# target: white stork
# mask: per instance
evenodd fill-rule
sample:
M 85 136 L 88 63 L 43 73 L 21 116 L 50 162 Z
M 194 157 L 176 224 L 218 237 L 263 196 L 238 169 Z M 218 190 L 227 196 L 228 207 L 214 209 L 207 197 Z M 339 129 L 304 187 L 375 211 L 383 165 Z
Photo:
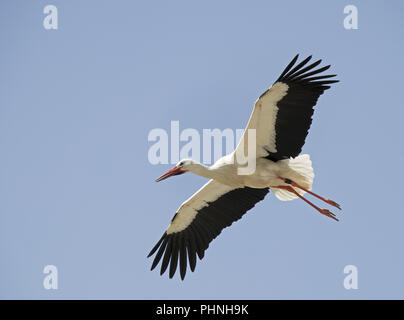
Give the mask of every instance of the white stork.
M 334 214 L 328 210 L 320 208 L 302 196 L 306 192 L 335 207 L 341 209 L 337 203 L 311 192 L 314 175 L 309 155 L 305 154 L 299 156 L 312 121 L 313 109 L 320 95 L 326 90 L 330 88 L 329 84 L 339 81 L 328 79 L 337 75 L 317 75 L 328 69 L 330 65 L 316 69 L 321 59 L 305 67 L 311 58 L 311 55 L 295 66 L 299 55 L 295 56 L 272 86 L 260 96 L 255 105 L 243 137 L 234 152 L 220 159 L 210 167 L 205 166 L 190 159 L 181 160 L 177 165 L 155 180 L 160 181 L 172 176 L 190 172 L 210 179 L 205 185 L 180 206 L 164 234 L 148 255 L 149 257 L 156 253 L 151 269 L 153 270 L 162 258 L 160 275 L 164 273 L 170 264 L 169 277 L 173 278 L 179 262 L 181 280 L 185 277 L 188 260 L 191 271 L 195 270 L 197 254 L 201 260 L 210 242 L 220 234 L 223 229 L 239 219 L 258 202 L 264 199 L 270 188 L 279 200 L 291 200 L 299 197 L 324 215 L 338 221 Z M 248 129 L 256 129 L 256 168 L 253 174 L 247 175 L 238 174 L 238 163 L 231 160 L 238 148 L 246 147 L 247 141 Z

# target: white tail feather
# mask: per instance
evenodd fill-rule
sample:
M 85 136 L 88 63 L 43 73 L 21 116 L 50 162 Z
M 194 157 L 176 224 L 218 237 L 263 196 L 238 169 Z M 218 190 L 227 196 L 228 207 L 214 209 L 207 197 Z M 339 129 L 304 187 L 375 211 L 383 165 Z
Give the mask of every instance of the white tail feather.
M 290 179 L 307 190 L 311 190 L 313 182 L 314 176 L 314 171 L 312 167 L 312 163 L 308 154 L 304 154 L 294 158 L 281 160 L 283 165 L 280 174 L 282 177 Z M 295 194 L 285 190 L 277 188 L 271 188 L 271 190 L 279 200 L 286 201 L 292 200 L 298 198 Z M 294 188 L 301 196 L 305 193 L 302 189 Z M 283 185 L 288 185 L 284 183 Z

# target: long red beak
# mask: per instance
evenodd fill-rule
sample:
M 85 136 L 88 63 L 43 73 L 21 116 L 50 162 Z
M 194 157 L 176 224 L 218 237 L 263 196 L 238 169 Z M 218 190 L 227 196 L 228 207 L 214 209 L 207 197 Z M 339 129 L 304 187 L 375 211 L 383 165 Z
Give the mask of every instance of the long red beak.
M 181 167 L 179 167 L 175 166 L 159 177 L 154 181 L 159 182 L 168 178 L 175 175 L 179 175 L 185 173 L 186 171 L 181 169 Z

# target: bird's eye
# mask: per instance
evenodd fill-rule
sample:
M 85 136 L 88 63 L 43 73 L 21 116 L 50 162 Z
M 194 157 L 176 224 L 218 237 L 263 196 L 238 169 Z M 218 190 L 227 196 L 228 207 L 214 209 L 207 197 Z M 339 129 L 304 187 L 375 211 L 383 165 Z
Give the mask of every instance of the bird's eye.
M 183 166 L 184 162 L 180 162 L 179 165 L 179 166 Z

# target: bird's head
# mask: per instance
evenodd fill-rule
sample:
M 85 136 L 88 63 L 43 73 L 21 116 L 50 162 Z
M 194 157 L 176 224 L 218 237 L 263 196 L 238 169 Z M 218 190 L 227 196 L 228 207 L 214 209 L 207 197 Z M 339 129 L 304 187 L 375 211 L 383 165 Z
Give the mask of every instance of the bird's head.
M 192 159 L 184 159 L 180 161 L 174 166 L 174 167 L 166 172 L 155 180 L 157 182 L 164 180 L 172 176 L 179 175 L 191 170 L 195 163 Z

